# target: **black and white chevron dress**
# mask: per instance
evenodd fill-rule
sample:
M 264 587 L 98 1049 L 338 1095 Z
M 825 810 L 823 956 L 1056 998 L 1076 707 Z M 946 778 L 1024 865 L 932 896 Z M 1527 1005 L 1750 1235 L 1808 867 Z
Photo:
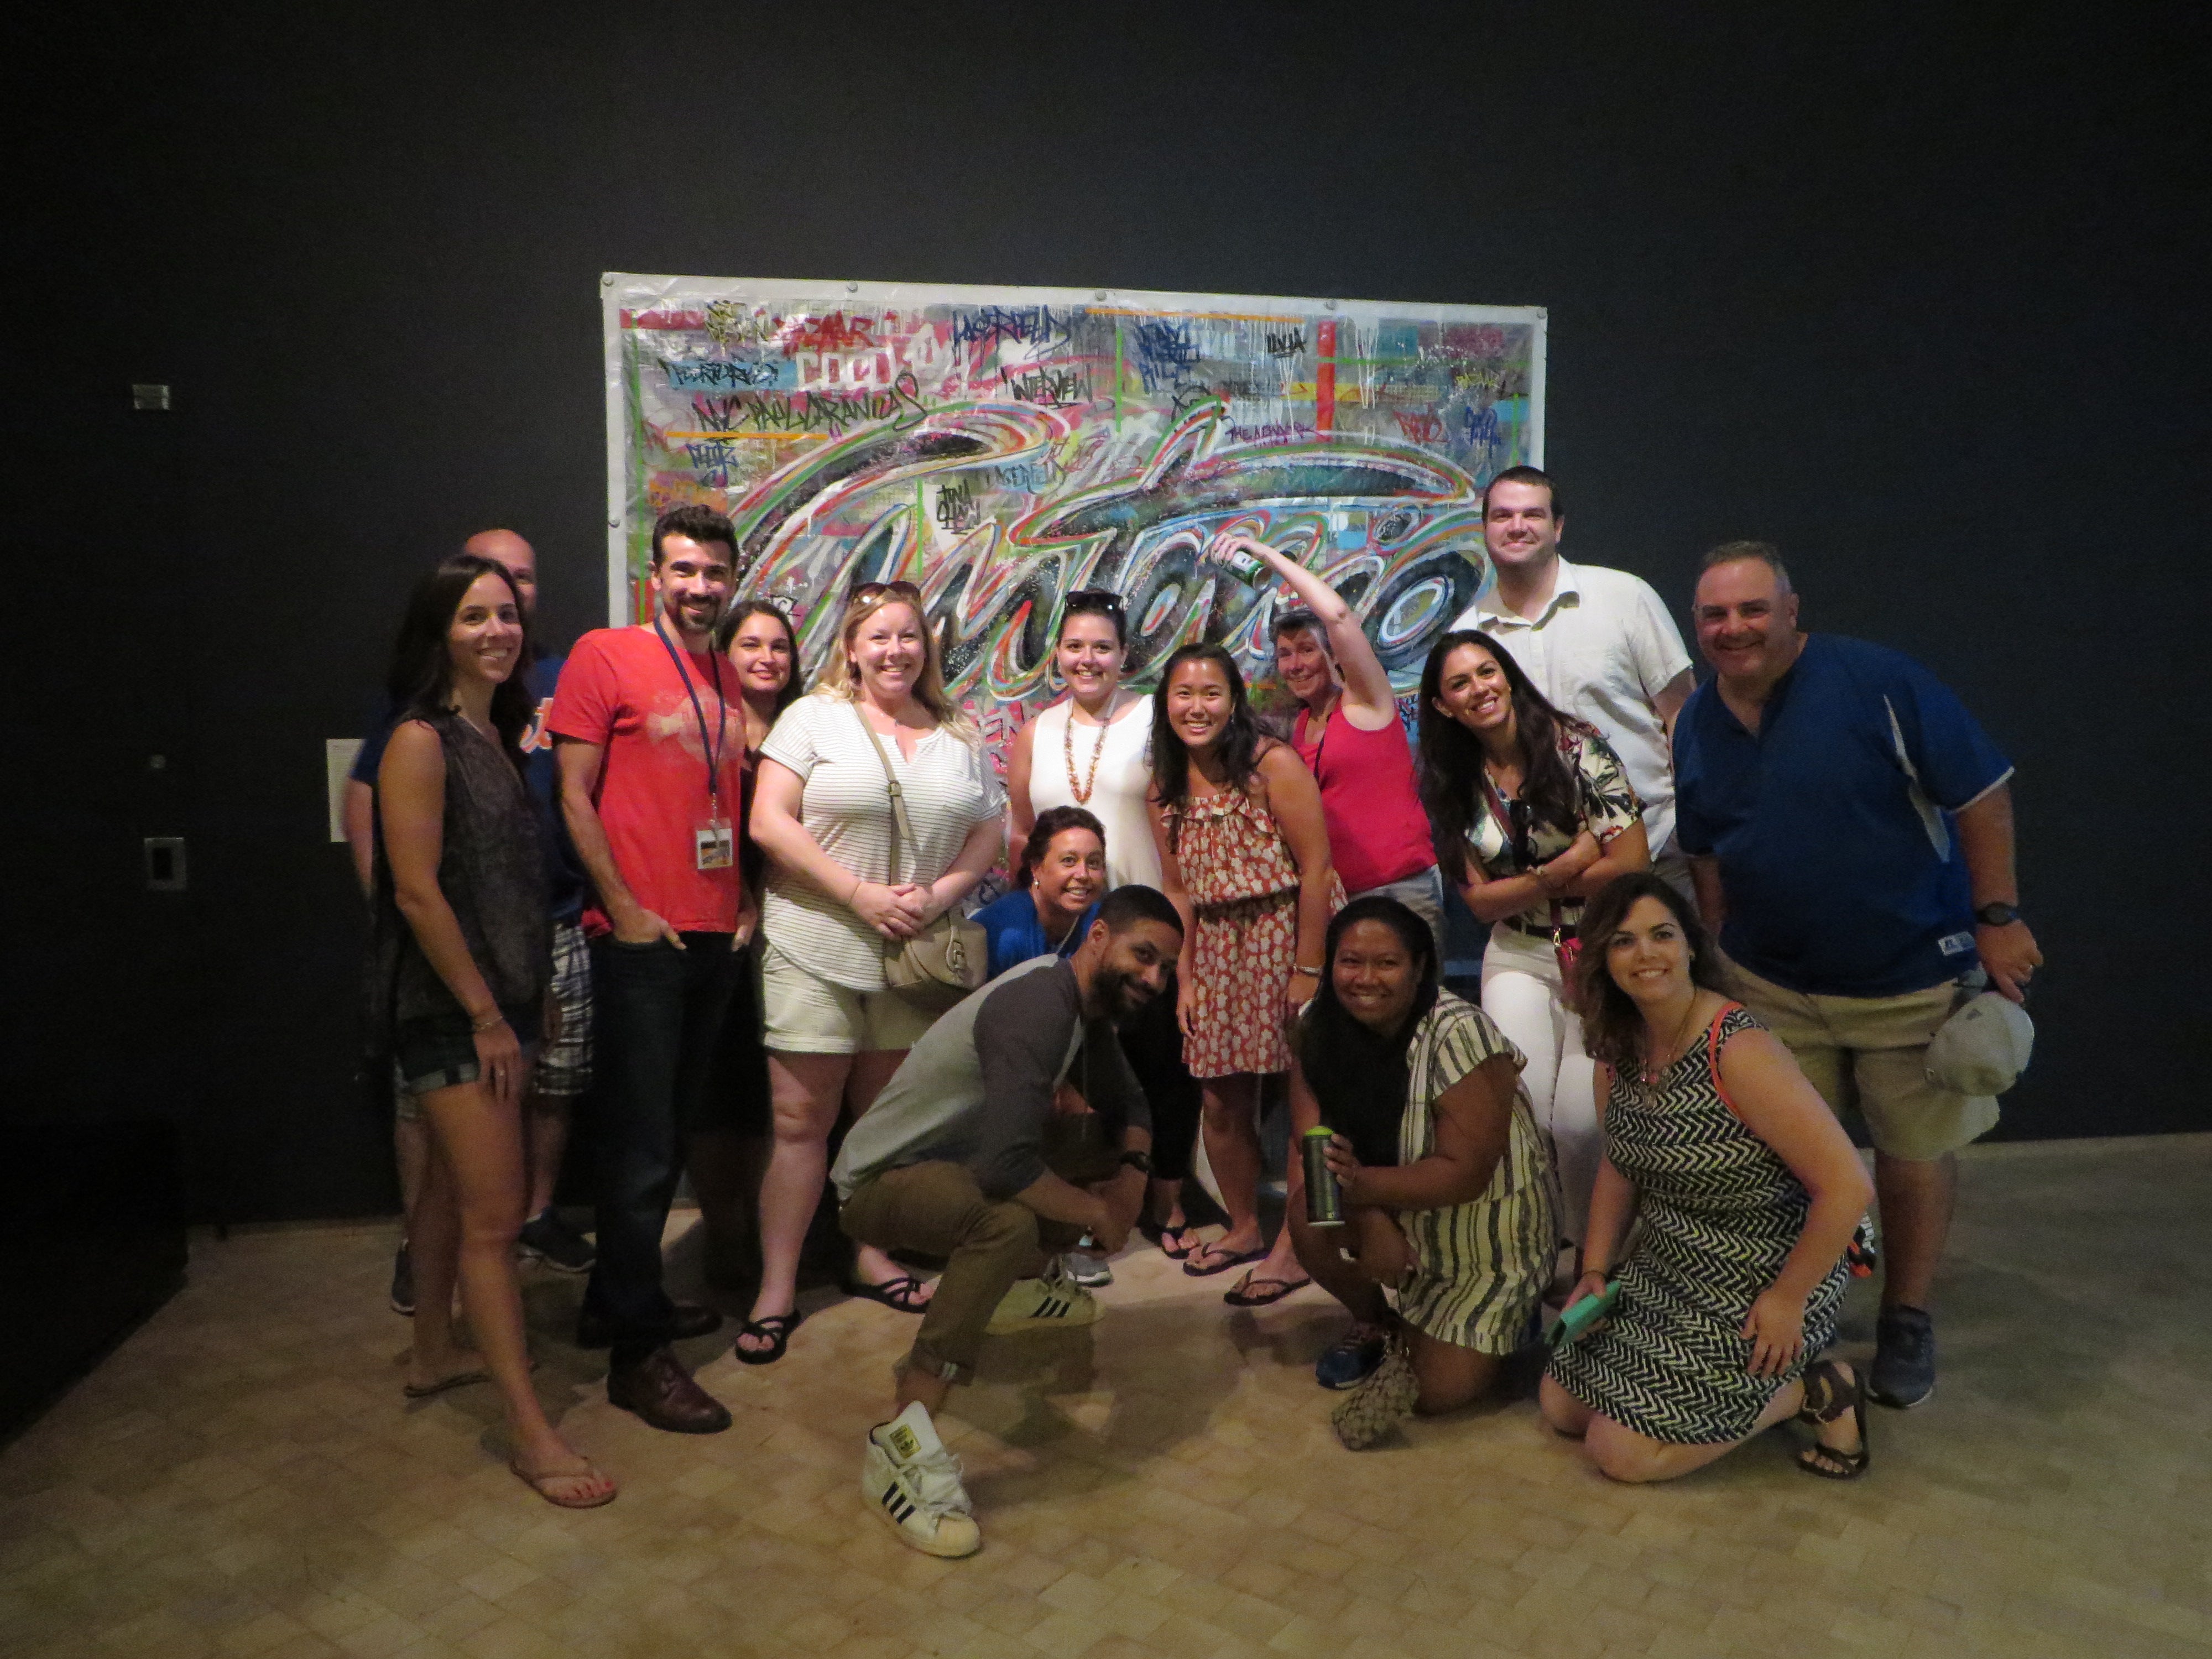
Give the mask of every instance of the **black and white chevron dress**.
M 1719 1049 L 1732 1037 L 1760 1024 L 1740 1005 L 1728 1004 L 1698 1042 L 1652 1086 L 1615 1076 L 1602 1123 L 1607 1157 L 1639 1193 L 1640 1241 L 1616 1276 L 1621 1294 L 1607 1325 L 1553 1355 L 1549 1375 L 1573 1397 L 1602 1415 L 1659 1442 L 1688 1444 L 1728 1443 L 1747 1437 L 1771 1396 L 1832 1343 L 1849 1273 L 1841 1257 L 1808 1300 L 1801 1358 L 1779 1378 L 1753 1376 L 1747 1369 L 1753 1345 L 1739 1333 L 1753 1302 L 1775 1280 L 1800 1236 L 1811 1204 L 1808 1192 L 1780 1158 L 1737 1118 L 1723 1098 L 1715 1071 Z

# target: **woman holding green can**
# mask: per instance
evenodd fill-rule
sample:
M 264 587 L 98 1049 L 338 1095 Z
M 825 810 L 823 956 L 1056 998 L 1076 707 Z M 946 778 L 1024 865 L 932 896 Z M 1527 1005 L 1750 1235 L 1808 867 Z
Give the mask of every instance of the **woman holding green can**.
M 1326 1161 L 1340 1195 L 1341 1224 L 1310 1219 L 1302 1169 L 1295 1159 L 1288 1214 L 1300 1265 L 1353 1314 L 1353 1329 L 1316 1367 L 1324 1385 L 1355 1389 L 1333 1418 L 1346 1445 L 1365 1446 L 1407 1414 L 1443 1413 L 1474 1401 L 1494 1387 L 1501 1360 L 1526 1342 L 1551 1271 L 1556 1231 L 1556 1195 L 1549 1156 L 1518 1079 L 1523 1058 L 1481 1010 L 1440 988 L 1433 934 L 1415 911 L 1379 894 L 1351 902 L 1329 925 L 1320 988 L 1298 1023 L 1289 1091 L 1294 1129 L 1301 1138 L 1327 1126 Z

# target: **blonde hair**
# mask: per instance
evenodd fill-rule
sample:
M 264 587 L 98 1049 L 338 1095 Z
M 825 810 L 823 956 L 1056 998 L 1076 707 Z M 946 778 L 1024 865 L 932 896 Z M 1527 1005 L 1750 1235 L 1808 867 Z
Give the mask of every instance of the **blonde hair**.
M 860 626 L 880 611 L 896 604 L 915 610 L 925 647 L 925 664 L 912 689 L 912 695 L 944 729 L 971 745 L 980 740 L 980 732 L 945 689 L 939 641 L 919 603 L 904 593 L 886 590 L 849 600 L 839 627 L 835 649 L 825 656 L 811 688 L 812 693 L 854 702 L 860 690 L 859 671 L 850 659 L 851 642 Z

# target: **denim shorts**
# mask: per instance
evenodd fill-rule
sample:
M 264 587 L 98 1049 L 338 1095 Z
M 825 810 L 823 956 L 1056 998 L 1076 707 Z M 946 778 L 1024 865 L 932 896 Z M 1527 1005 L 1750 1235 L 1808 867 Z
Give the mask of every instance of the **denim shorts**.
M 471 1021 L 464 1010 L 398 1021 L 394 1035 L 394 1060 L 404 1093 L 417 1097 L 436 1090 L 478 1081 L 480 1073 Z M 501 1011 L 520 1043 L 525 1062 L 535 1060 L 540 1046 L 543 1022 L 542 1005 L 534 1004 L 526 1008 L 506 1008 Z

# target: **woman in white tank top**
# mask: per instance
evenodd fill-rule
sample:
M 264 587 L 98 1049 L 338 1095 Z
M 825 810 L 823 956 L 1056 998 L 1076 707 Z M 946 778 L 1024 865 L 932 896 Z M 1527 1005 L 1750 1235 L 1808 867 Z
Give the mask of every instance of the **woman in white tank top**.
M 1055 661 L 1070 694 L 1042 711 L 1018 733 L 1008 757 L 1007 785 L 1015 846 L 1025 839 L 1039 812 L 1066 805 L 1090 811 L 1105 827 L 1109 888 L 1134 882 L 1159 888 L 1162 875 L 1144 804 L 1151 784 L 1148 752 L 1152 720 L 1151 698 L 1120 689 L 1125 664 L 1124 620 L 1119 596 L 1099 590 L 1082 590 L 1068 596 L 1055 648 Z
M 1008 756 L 1006 782 L 1015 845 L 1025 840 L 1039 813 L 1058 805 L 1084 806 L 1104 827 L 1109 888 L 1134 883 L 1161 889 L 1163 872 L 1145 806 L 1150 787 L 1151 697 L 1121 690 L 1126 665 L 1126 618 L 1121 595 L 1093 588 L 1067 594 L 1054 649 L 1055 664 L 1070 695 L 1046 708 L 1018 733 Z M 1158 1016 L 1122 1032 L 1123 1048 L 1151 1103 L 1154 1121 L 1153 1177 L 1146 1230 L 1170 1256 L 1180 1261 L 1197 1242 L 1186 1226 L 1180 1200 L 1200 1111 L 1198 1090 L 1183 1063 L 1170 997 L 1156 998 Z
M 1145 815 L 1145 794 L 1150 785 L 1148 751 L 1152 722 L 1152 699 L 1133 692 L 1109 695 L 1103 724 L 1073 696 L 1047 708 L 1018 735 L 1009 763 L 1009 804 L 1018 834 L 1025 835 L 1039 813 L 1056 806 L 1082 806 L 1097 817 L 1107 830 L 1108 887 L 1136 883 L 1157 888 L 1162 884 L 1159 860 Z M 1026 790 L 1019 788 L 1016 770 L 1024 757 L 1030 761 Z

